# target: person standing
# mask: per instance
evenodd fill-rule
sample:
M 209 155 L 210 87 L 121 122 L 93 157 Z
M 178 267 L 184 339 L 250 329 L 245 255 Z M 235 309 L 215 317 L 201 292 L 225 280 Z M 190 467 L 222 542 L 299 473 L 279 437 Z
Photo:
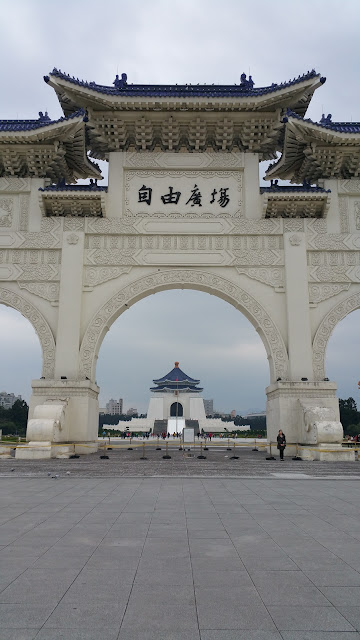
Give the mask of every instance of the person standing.
M 286 447 L 286 439 L 285 435 L 282 430 L 279 430 L 279 432 L 277 438 L 277 448 L 279 449 L 280 455 L 280 460 L 284 461 L 284 451 Z

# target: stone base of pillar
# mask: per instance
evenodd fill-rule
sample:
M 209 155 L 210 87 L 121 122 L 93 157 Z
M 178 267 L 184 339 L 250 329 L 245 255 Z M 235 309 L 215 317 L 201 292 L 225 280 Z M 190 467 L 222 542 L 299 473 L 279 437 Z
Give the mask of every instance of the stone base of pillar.
M 32 441 L 47 440 L 55 444 L 64 443 L 97 443 L 98 433 L 98 399 L 99 387 L 89 380 L 51 379 L 32 380 L 32 394 L 29 405 L 29 418 L 28 425 L 34 419 L 38 421 L 39 425 L 33 421 L 27 435 Z M 58 421 L 51 424 L 45 421 L 42 429 L 40 422 L 43 416 L 47 417 L 46 406 L 51 407 L 51 405 L 64 407 L 63 413 Z M 48 438 L 41 437 L 41 433 L 48 433 Z M 38 408 L 43 407 L 43 411 Z M 35 436 L 39 433 L 39 437 Z
M 77 455 L 81 455 L 98 452 L 98 442 L 63 443 L 41 442 L 36 441 L 34 442 L 29 442 L 26 444 L 16 446 L 15 457 L 17 459 L 28 459 L 32 460 L 41 459 L 49 459 L 53 458 L 60 459 L 68 459 L 75 454 Z M 0 456 L 3 457 L 11 457 L 10 455 L 8 456 Z
M 331 462 L 335 461 L 342 462 L 351 462 L 355 461 L 355 451 L 351 449 L 346 449 L 339 444 L 335 445 L 320 444 L 313 448 L 313 447 L 306 445 L 299 445 L 299 455 L 304 460 L 314 460 Z
M 32 460 L 43 459 L 49 459 L 54 456 L 52 456 L 52 451 L 51 442 L 30 442 L 25 445 L 19 445 L 16 447 L 15 456 L 16 459 L 28 459 Z
M 11 452 L 11 450 L 15 447 L 7 446 L 0 446 L 0 459 L 8 459 L 12 457 Z
M 338 400 L 336 395 L 337 387 L 335 383 L 327 381 L 316 382 L 306 381 L 292 382 L 280 380 L 266 388 L 267 398 L 267 425 L 268 441 L 272 442 L 273 456 L 276 452 L 276 439 L 280 428 L 286 436 L 287 444 L 285 451 L 286 456 L 296 455 L 296 444 L 298 444 L 298 455 L 305 459 L 328 460 L 354 460 L 354 452 L 350 453 L 341 447 L 343 436 L 342 426 L 339 420 L 339 409 Z M 314 449 L 324 449 L 316 453 Z

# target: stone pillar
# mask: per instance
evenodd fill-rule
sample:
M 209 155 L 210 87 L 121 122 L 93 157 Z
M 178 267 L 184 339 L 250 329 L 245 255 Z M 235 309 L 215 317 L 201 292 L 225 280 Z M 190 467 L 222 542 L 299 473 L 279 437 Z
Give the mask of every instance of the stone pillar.
M 244 187 L 243 191 L 244 195 L 244 209 L 246 218 L 255 219 L 260 219 L 262 216 L 262 201 L 259 186 L 259 156 L 255 153 L 246 152 L 244 155 Z
M 124 191 L 124 177 L 123 172 L 124 170 L 125 152 L 110 152 L 109 157 L 108 191 L 106 198 L 107 206 L 106 204 L 107 216 L 114 218 L 118 218 L 123 216 Z
M 300 381 L 302 377 L 313 381 L 312 349 L 307 272 L 306 237 L 304 232 L 284 233 L 285 278 L 286 288 L 287 322 L 288 336 L 289 370 L 291 382 Z
M 71 232 L 63 233 L 62 258 L 58 318 L 56 337 L 55 368 L 55 378 L 60 379 L 62 375 L 70 379 L 78 379 L 80 337 L 81 310 L 82 296 L 83 270 L 84 238 L 84 232 Z
M 54 457 L 69 457 L 75 451 L 81 453 L 90 453 L 97 450 L 98 420 L 98 397 L 99 389 L 96 384 L 88 380 L 79 380 L 79 356 L 83 277 L 84 233 L 70 231 L 63 234 L 61 274 L 57 330 L 56 335 L 55 366 L 54 379 L 41 379 L 32 381 L 32 394 L 29 407 L 28 438 L 29 444 L 19 449 L 16 455 L 23 458 Z M 52 418 L 53 406 L 63 406 L 61 420 Z

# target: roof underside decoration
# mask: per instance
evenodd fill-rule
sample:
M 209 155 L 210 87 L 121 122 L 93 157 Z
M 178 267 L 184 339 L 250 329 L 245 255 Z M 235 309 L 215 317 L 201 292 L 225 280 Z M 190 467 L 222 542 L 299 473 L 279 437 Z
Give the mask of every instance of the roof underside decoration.
M 200 380 L 195 380 L 183 372 L 179 367 L 179 363 L 175 361 L 175 367 L 167 374 L 163 378 L 153 380 L 156 386 L 150 389 L 153 392 L 194 392 L 199 393 L 204 390 L 198 387 Z
M 325 217 L 330 204 L 330 191 L 319 187 L 312 187 L 307 184 L 300 186 L 279 186 L 273 183 L 270 187 L 263 187 L 259 189 L 263 196 L 263 217 L 268 218 L 320 218 Z
M 66 216 L 79 217 L 101 217 L 105 215 L 105 198 L 104 196 L 107 191 L 107 187 L 101 187 L 91 181 L 90 185 L 68 185 L 61 183 L 57 185 L 51 185 L 39 190 L 39 197 L 40 207 L 44 216 L 51 216 L 62 217 Z
M 348 179 L 359 176 L 360 170 L 360 123 L 331 122 L 331 115 L 322 118 L 318 124 L 308 119 L 305 120 L 293 112 L 289 112 L 284 119 L 285 125 L 285 132 L 282 156 L 277 162 L 269 167 L 266 174 L 267 179 L 274 178 L 287 179 L 295 183 L 307 182 L 314 183 L 319 179 L 334 178 Z
M 213 150 L 225 151 L 235 149 L 259 153 L 262 159 L 273 159 L 277 150 L 281 148 L 280 140 L 283 129 L 282 116 L 288 107 L 300 115 L 304 115 L 314 92 L 325 80 L 314 70 L 283 84 L 273 84 L 267 87 L 257 88 L 251 79 L 242 74 L 239 85 L 148 85 L 128 84 L 126 74 L 116 78 L 112 87 L 81 81 L 54 69 L 45 79 L 55 90 L 65 114 L 69 115 L 80 108 L 86 109 L 89 117 L 88 138 L 90 152 L 93 157 L 106 160 L 110 151 L 138 150 L 202 151 Z
M 55 182 L 62 180 L 73 182 L 81 178 L 101 178 L 100 168 L 88 158 L 86 147 L 86 131 L 85 126 L 86 118 L 84 110 L 79 110 L 70 116 L 54 121 L 40 112 L 38 120 L 0 120 L 0 177 L 8 176 L 31 177 L 46 177 Z

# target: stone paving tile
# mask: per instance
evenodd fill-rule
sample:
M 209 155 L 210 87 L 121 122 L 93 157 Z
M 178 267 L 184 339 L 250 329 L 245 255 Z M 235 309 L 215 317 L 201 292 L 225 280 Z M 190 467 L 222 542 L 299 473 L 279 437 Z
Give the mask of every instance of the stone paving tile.
M 195 586 L 212 587 L 233 587 L 246 586 L 251 587 L 253 583 L 247 571 L 243 570 L 239 571 L 228 570 L 224 571 L 213 571 L 211 567 L 208 569 L 194 569 L 193 574 L 193 581 Z
M 111 629 L 104 627 L 99 634 L 99 629 L 74 629 L 54 628 L 56 629 L 45 628 L 41 629 L 36 637 L 36 640 L 117 640 L 119 631 L 117 627 Z M 18 640 L 15 636 L 13 640 Z
M 200 640 L 199 630 L 185 631 L 176 631 L 172 630 L 160 631 L 151 631 L 147 630 L 137 631 L 125 630 L 121 629 L 118 640 Z
M 222 630 L 201 630 L 201 640 L 282 640 L 282 637 L 278 631 L 268 630 L 264 631 L 258 630 L 253 631 L 249 630 L 244 631 L 238 630 Z
M 264 630 L 276 630 L 275 624 L 264 605 L 260 604 L 252 604 L 244 606 L 237 603 L 235 607 L 233 600 L 229 600 L 227 604 L 226 599 L 222 602 L 221 607 L 214 606 L 214 602 L 206 601 L 197 602 L 197 607 L 200 630 L 205 629 L 215 629 Z
M 337 608 L 340 612 L 350 623 L 357 631 L 360 631 L 360 610 L 359 603 L 357 603 L 357 606 L 337 606 Z
M 190 631 L 198 634 L 198 622 L 195 607 L 194 605 L 186 605 L 168 602 L 157 603 L 159 605 L 149 604 L 146 601 L 139 607 L 138 603 L 129 603 L 124 618 L 122 625 L 122 632 L 149 631 L 157 632 L 180 631 Z
M 309 579 L 318 587 L 349 587 L 353 586 L 360 587 L 360 573 L 349 567 L 344 568 L 346 569 L 340 569 L 332 571 L 312 570 L 304 572 Z
M 355 629 L 333 606 L 291 606 L 287 605 L 285 609 L 283 606 L 268 606 L 267 608 L 278 629 L 281 631 L 295 630 L 300 631 L 324 631 L 328 632 L 335 631 L 354 631 Z
M 38 628 L 42 626 L 52 612 L 55 605 L 51 603 L 45 604 L 22 604 L 20 610 L 19 604 L 13 603 L 7 603 L 5 604 L 0 604 L 0 613 L 1 629 L 27 629 Z
M 358 482 L 349 480 L 300 480 L 189 478 L 63 478 L 50 482 L 47 477 L 27 479 L 13 477 L 2 479 L 0 535 L 9 537 L 0 554 L 0 619 L 4 640 L 19 639 L 13 633 L 27 628 L 29 634 L 24 640 L 32 640 L 35 629 L 38 640 L 94 640 L 101 636 L 105 640 L 179 640 L 199 639 L 199 624 L 201 629 L 201 640 L 264 640 L 294 640 L 355 639 L 359 628 L 358 597 L 360 575 L 350 565 L 358 563 L 357 539 L 360 516 Z
M 0 629 L 0 640 L 34 640 L 38 633 L 39 629 Z
M 328 600 L 336 607 L 343 606 L 360 606 L 360 586 L 337 586 L 335 587 L 320 587 L 321 592 L 325 595 Z
M 317 632 L 305 631 L 307 632 L 299 631 L 283 631 L 281 635 L 282 640 L 360 640 L 360 634 L 353 632 Z
M 116 599 L 115 594 L 112 601 L 101 601 L 81 599 L 76 600 L 67 598 L 61 601 L 46 622 L 44 629 L 58 628 L 71 629 L 88 629 L 92 630 L 97 629 L 100 635 L 102 629 L 119 629 L 126 608 L 127 600 L 119 595 Z
M 72 569 L 59 569 L 49 571 L 45 569 L 27 569 L 6 588 L 0 593 L 0 603 L 36 604 L 54 603 L 54 607 L 75 579 L 79 571 Z

